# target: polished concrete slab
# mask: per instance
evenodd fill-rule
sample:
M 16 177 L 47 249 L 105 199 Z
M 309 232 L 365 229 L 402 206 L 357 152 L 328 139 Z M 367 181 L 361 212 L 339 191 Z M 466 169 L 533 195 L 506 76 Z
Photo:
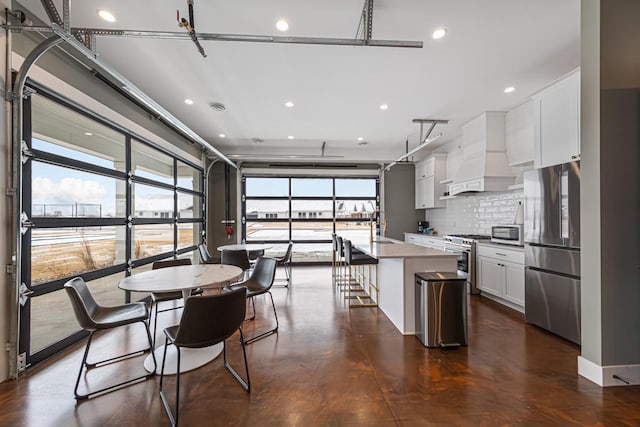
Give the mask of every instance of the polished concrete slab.
M 343 299 L 332 290 L 329 267 L 297 267 L 293 273 L 293 285 L 289 288 L 273 288 L 273 293 L 280 321 L 279 333 L 247 346 L 252 385 L 251 394 L 247 395 L 224 367 L 220 359 L 182 376 L 180 424 L 199 426 L 363 426 L 485 425 L 630 426 L 640 425 L 640 387 L 602 388 L 577 375 L 578 346 L 525 323 L 520 314 L 481 297 L 469 298 L 469 346 L 454 350 L 426 349 L 414 336 L 402 336 L 378 308 L 347 309 Z M 73 398 L 73 388 L 84 344 L 79 344 L 44 363 L 31 369 L 17 380 L 0 383 L 0 425 L 26 426 L 168 425 L 158 394 L 158 379 L 153 379 L 76 404 Z M 131 349 L 144 346 L 143 327 L 108 332 L 96 341 L 95 351 L 106 353 L 124 348 Z M 88 373 L 87 378 L 90 387 L 141 371 L 142 357 Z M 247 336 L 269 327 L 273 321 L 267 296 L 256 301 L 258 320 L 244 324 Z M 228 348 L 232 365 L 242 367 L 241 354 L 237 339 L 230 338 Z M 166 326 L 178 321 L 178 310 L 161 314 L 159 321 Z M 167 377 L 169 396 L 173 398 L 174 377 Z

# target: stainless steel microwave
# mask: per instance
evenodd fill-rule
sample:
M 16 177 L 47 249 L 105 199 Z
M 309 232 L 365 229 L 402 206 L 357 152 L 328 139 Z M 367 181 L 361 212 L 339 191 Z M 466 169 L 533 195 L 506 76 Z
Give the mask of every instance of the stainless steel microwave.
M 492 226 L 491 233 L 491 241 L 497 243 L 508 244 L 520 246 L 524 245 L 523 236 L 523 224 L 511 224 L 509 225 L 500 225 Z

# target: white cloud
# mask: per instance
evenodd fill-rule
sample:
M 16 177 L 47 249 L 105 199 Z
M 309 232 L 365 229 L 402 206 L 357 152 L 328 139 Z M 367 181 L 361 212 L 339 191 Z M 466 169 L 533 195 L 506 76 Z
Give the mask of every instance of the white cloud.
M 63 178 L 59 182 L 55 182 L 48 178 L 35 177 L 33 181 L 32 190 L 33 203 L 58 203 L 62 204 L 77 203 L 104 203 L 106 191 L 103 185 L 96 181 L 73 178 Z

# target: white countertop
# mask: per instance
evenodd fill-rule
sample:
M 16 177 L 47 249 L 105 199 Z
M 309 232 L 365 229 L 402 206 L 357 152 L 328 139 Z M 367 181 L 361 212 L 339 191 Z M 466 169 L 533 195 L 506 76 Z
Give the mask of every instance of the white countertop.
M 408 243 L 388 243 L 388 240 L 382 240 L 382 244 L 379 240 L 372 243 L 366 242 L 354 242 L 354 247 L 371 256 L 377 259 L 388 258 L 443 258 L 450 257 L 457 258 L 456 254 L 446 252 L 436 249 L 429 248 Z
M 422 237 L 426 237 L 438 239 L 442 239 L 442 235 L 434 235 L 421 233 L 413 232 L 405 232 L 402 234 L 408 235 L 406 234 L 413 235 Z

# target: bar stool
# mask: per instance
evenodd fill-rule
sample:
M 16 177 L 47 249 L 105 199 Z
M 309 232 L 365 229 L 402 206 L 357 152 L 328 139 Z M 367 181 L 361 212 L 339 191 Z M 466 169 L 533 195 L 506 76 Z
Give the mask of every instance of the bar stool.
M 362 292 L 362 294 L 352 296 L 351 293 L 354 289 L 352 286 L 348 286 L 348 294 L 347 298 L 350 302 L 349 307 L 377 307 L 379 300 L 379 293 L 377 281 L 377 268 L 378 260 L 361 252 L 355 253 L 350 240 L 344 239 L 344 246 L 345 258 L 348 269 L 348 276 L 355 281 L 359 288 L 355 288 L 355 292 Z M 375 284 L 372 278 L 372 266 L 375 266 Z M 375 300 L 371 295 L 371 290 L 375 290 L 376 295 Z M 366 265 L 368 269 L 368 274 L 365 274 L 364 269 Z M 353 272 L 352 267 L 356 267 L 355 278 Z M 357 303 L 352 302 L 355 299 Z
M 332 274 L 332 284 L 335 288 L 336 284 L 336 275 L 338 256 L 338 250 L 337 235 L 334 233 L 332 233 L 332 258 L 331 262 Z
M 344 292 L 350 284 L 350 279 L 347 274 L 347 270 L 346 266 L 343 240 L 342 236 L 336 235 L 336 261 L 335 266 L 336 270 L 335 279 L 335 284 L 338 289 Z

